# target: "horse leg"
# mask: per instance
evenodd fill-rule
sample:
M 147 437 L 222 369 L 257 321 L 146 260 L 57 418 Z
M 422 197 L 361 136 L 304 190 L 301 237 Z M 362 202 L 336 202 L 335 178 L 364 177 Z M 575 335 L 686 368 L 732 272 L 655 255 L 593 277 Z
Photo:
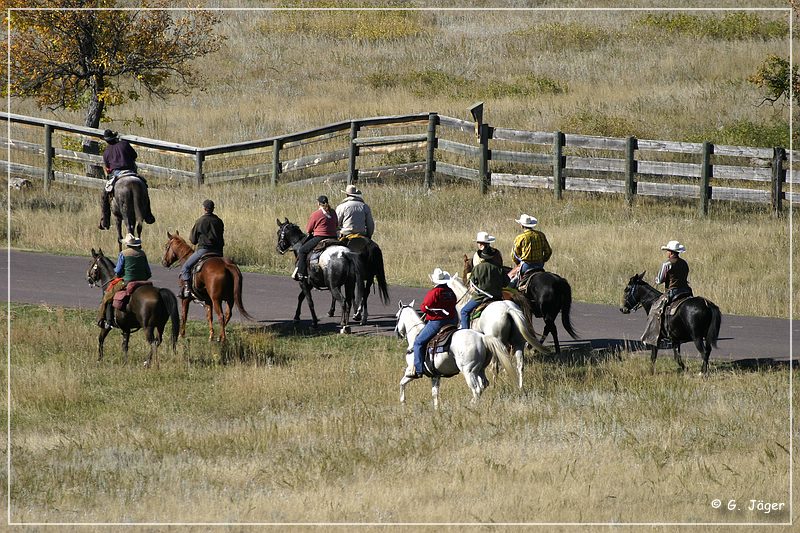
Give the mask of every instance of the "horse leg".
M 655 368 L 657 356 L 658 349 L 656 345 L 651 348 L 651 375 L 655 375 Z
M 685 371 L 685 365 L 682 359 L 680 351 L 680 344 L 675 345 L 677 346 L 673 346 L 673 355 L 675 360 L 679 367 L 679 371 Z
M 353 316 L 353 320 L 360 323 L 362 325 L 366 325 L 367 321 L 367 298 L 369 293 L 375 281 L 371 279 L 364 284 L 362 294 L 362 300 Z
M 472 399 L 471 401 L 474 405 L 479 399 L 483 389 L 482 382 L 479 376 L 474 373 L 466 370 L 463 374 L 469 388 L 472 393 Z
M 695 340 L 695 345 L 703 359 L 701 370 L 701 375 L 707 376 L 709 359 L 712 348 L 710 342 L 706 339 L 705 341 L 702 337 Z
M 144 363 L 145 368 L 150 368 L 153 360 L 156 347 L 155 340 L 154 329 L 151 325 L 144 328 L 146 340 L 150 346 L 150 350 L 147 358 Z
M 318 319 L 316 314 L 313 300 L 311 294 L 311 289 L 308 285 L 304 285 L 303 288 L 305 299 L 306 297 L 308 301 L 308 305 L 312 318 L 312 326 L 316 327 L 318 324 Z M 299 309 L 302 299 L 299 299 L 298 304 L 298 308 L 296 314 L 296 320 L 299 320 Z
M 181 301 L 181 307 L 180 330 L 180 335 L 183 339 L 185 336 L 185 330 L 190 300 L 189 298 L 182 298 Z
M 226 339 L 226 329 L 225 327 L 226 323 L 222 307 L 222 303 L 221 300 L 212 300 L 212 305 L 214 313 L 216 314 L 220 323 L 220 331 L 219 342 L 224 342 Z
M 332 317 L 335 316 L 336 299 L 332 296 L 331 297 L 331 304 L 328 313 L 328 317 Z
M 105 339 L 110 332 L 109 329 L 102 328 L 98 338 L 98 357 L 97 362 L 101 361 L 104 356 L 104 343 Z
M 298 296 L 298 301 L 295 315 L 293 319 L 296 323 L 300 320 L 300 312 L 303 300 L 304 300 L 305 296 L 305 291 L 301 286 L 301 291 Z
M 213 341 L 214 336 L 213 323 L 213 310 L 212 306 L 208 305 L 204 307 L 206 311 L 206 316 L 210 332 L 209 335 L 209 341 Z
M 136 227 L 136 231 L 138 239 L 139 238 L 141 238 L 142 228 L 142 224 L 141 222 L 137 222 Z
M 544 333 L 540 342 L 543 342 L 546 335 L 548 331 L 552 334 L 552 338 L 554 343 L 555 352 L 558 356 L 560 353 L 560 347 L 558 339 L 557 330 L 555 323 L 555 317 L 549 317 L 545 322 L 545 329 Z
M 122 330 L 122 349 L 124 357 L 124 364 L 128 364 L 128 351 L 130 335 L 130 331 Z
M 514 352 L 517 364 L 518 376 L 518 386 L 521 391 L 523 388 L 523 379 L 524 357 L 524 349 L 525 343 L 523 342 L 522 346 L 518 348 L 516 346 Z
M 115 215 L 115 221 L 118 237 L 118 249 L 121 253 L 122 247 L 122 218 Z
M 400 383 L 400 400 L 401 404 L 405 404 L 405 387 L 409 382 L 413 381 L 413 378 L 409 378 L 404 376 L 401 380 Z
M 436 377 L 431 378 L 432 384 L 432 393 L 433 403 L 434 409 L 438 409 L 439 405 L 439 398 L 440 378 Z

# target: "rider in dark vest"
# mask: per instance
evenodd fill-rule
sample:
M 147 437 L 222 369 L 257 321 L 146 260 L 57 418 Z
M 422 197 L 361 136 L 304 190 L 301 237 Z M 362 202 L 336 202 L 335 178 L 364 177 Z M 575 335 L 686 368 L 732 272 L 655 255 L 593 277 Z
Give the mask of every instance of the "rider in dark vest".
M 423 376 L 424 351 L 428 342 L 447 324 L 457 325 L 458 321 L 456 309 L 457 298 L 455 294 L 447 284 L 451 277 L 449 273 L 437 267 L 429 277 L 435 286 L 427 293 L 420 307 L 427 323 L 416 337 L 413 345 L 414 359 L 412 364 L 407 368 L 405 376 L 409 378 L 417 378 Z
M 472 273 L 469 283 L 474 292 L 471 298 L 462 308 L 460 314 L 460 327 L 463 329 L 468 329 L 470 324 L 470 316 L 473 310 L 478 307 L 481 303 L 492 300 L 498 300 L 502 299 L 502 290 L 508 283 L 508 278 L 503 271 L 502 268 L 491 262 L 484 260 L 474 267 Z
M 688 263 L 679 254 L 686 252 L 686 247 L 674 239 L 660 248 L 667 252 L 667 260 L 663 263 L 655 280 L 656 285 L 664 283 L 666 291 L 651 307 L 645 332 L 641 340 L 647 344 L 657 345 L 659 340 L 663 321 L 663 315 L 667 305 L 680 296 L 692 296 L 692 291 L 688 281 L 689 270 Z
M 115 269 L 116 279 L 111 281 L 104 294 L 98 312 L 98 326 L 108 329 L 112 328 L 113 318 L 113 307 L 109 305 L 115 294 L 131 281 L 145 281 L 151 278 L 151 272 L 146 254 L 141 249 L 141 240 L 128 233 L 123 241 L 126 248 L 120 252 Z
M 291 277 L 297 280 L 303 279 L 308 277 L 308 264 L 307 259 L 308 255 L 320 241 L 330 238 L 336 238 L 337 234 L 338 220 L 336 212 L 330 207 L 328 197 L 324 195 L 317 197 L 318 208 L 310 215 L 306 230 L 307 235 L 304 243 L 298 248 L 297 255 L 297 262 L 295 270 Z
M 215 205 L 212 200 L 206 199 L 203 203 L 204 214 L 196 221 L 190 233 L 189 239 L 192 244 L 196 245 L 195 251 L 184 263 L 180 272 L 181 288 L 180 298 L 190 298 L 191 275 L 192 269 L 202 256 L 208 253 L 215 253 L 222 256 L 224 245 L 224 222 L 214 213 Z
M 110 201 L 113 194 L 113 185 L 118 175 L 123 171 L 129 171 L 136 174 L 137 169 L 136 165 L 137 153 L 127 140 L 120 139 L 117 132 L 106 129 L 103 134 L 103 139 L 108 144 L 103 154 L 104 166 L 110 183 L 101 191 L 100 203 L 101 209 L 101 218 L 98 228 L 104 230 L 110 228 Z M 136 176 L 143 182 L 145 188 L 144 209 L 144 221 L 149 224 L 155 223 L 155 219 L 151 212 L 150 203 L 146 180 L 140 176 Z

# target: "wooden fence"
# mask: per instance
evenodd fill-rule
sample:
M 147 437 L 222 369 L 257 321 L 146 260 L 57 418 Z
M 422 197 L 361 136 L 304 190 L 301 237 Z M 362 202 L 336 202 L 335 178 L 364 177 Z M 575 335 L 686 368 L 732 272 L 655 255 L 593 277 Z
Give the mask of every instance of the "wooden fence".
M 482 107 L 475 120 L 468 121 L 432 113 L 379 117 L 345 121 L 301 132 L 240 143 L 206 147 L 196 147 L 133 136 L 121 135 L 140 149 L 139 170 L 142 175 L 168 183 L 205 184 L 244 179 L 257 179 L 266 184 L 341 181 L 349 183 L 386 178 L 421 178 L 428 188 L 441 178 L 475 181 L 484 193 L 492 186 L 527 187 L 552 189 L 557 199 L 571 191 L 624 194 L 629 203 L 639 196 L 694 199 L 702 213 L 707 214 L 710 200 L 742 201 L 766 204 L 780 213 L 784 200 L 800 204 L 800 193 L 786 191 L 786 184 L 798 183 L 798 174 L 788 171 L 787 149 L 781 148 L 760 148 L 626 138 L 616 138 L 548 132 L 523 131 L 489 126 L 481 121 Z M 14 174 L 42 179 L 46 190 L 52 181 L 99 188 L 104 181 L 76 171 L 82 165 L 102 165 L 102 157 L 55 146 L 54 137 L 60 137 L 63 145 L 77 145 L 80 138 L 101 139 L 102 130 L 1 112 L 0 119 L 10 122 L 11 139 L 3 139 L 12 156 L 0 162 L 0 166 Z M 793 163 L 797 154 L 788 154 Z M 401 156 L 402 162 L 391 161 Z

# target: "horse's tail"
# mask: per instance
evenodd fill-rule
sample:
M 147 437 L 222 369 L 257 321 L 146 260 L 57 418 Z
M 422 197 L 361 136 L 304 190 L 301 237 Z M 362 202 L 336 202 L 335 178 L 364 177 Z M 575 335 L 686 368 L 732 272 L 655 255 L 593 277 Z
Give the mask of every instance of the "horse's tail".
M 561 278 L 559 284 L 560 286 L 559 291 L 561 295 L 561 311 L 562 325 L 567 332 L 573 339 L 577 339 L 578 336 L 574 330 L 571 321 L 570 314 L 572 299 L 572 294 L 571 287 L 565 279 Z
M 507 349 L 500 339 L 492 335 L 486 335 L 482 337 L 484 345 L 491 355 L 493 357 L 498 359 L 509 376 L 513 376 L 514 383 L 518 382 L 517 367 L 511 361 Z M 487 362 L 487 365 L 491 360 Z
M 379 246 L 376 243 L 370 258 L 377 280 L 378 292 L 381 300 L 384 305 L 389 304 L 389 299 L 388 288 L 385 274 L 384 263 L 382 252 Z
M 708 300 L 705 300 L 711 312 L 711 321 L 706 336 L 706 340 L 715 348 L 717 348 L 717 342 L 721 324 L 721 312 L 718 306 Z
M 536 334 L 530 321 L 526 320 L 524 315 L 518 306 L 508 306 L 508 312 L 519 331 L 528 343 L 537 351 L 541 353 L 550 353 L 537 339 Z
M 533 329 L 534 312 L 530 300 L 522 292 L 515 290 L 503 291 L 510 294 L 510 300 L 516 304 L 521 310 L 526 321 L 530 323 Z M 535 328 L 534 330 L 534 336 L 535 334 Z
M 233 286 L 234 302 L 241 315 L 247 319 L 252 321 L 256 321 L 245 309 L 242 302 L 242 296 L 243 276 L 238 266 L 229 259 L 225 258 L 225 267 L 232 276 L 233 280 Z
M 176 353 L 177 342 L 179 334 L 180 325 L 180 321 L 177 298 L 173 292 L 166 288 L 159 288 L 160 297 L 166 306 L 171 323 L 171 342 L 173 353 Z

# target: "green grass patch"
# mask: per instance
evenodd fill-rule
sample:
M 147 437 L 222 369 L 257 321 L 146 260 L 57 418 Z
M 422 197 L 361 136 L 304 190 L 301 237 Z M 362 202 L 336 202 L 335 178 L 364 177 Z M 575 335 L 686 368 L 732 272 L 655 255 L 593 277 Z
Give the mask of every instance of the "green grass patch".
M 778 121 L 767 123 L 756 123 L 746 120 L 726 124 L 714 129 L 707 129 L 692 133 L 687 136 L 688 142 L 699 142 L 708 141 L 717 144 L 744 146 L 774 147 L 779 146 L 789 146 L 789 126 L 786 122 Z
M 637 23 L 644 27 L 670 34 L 675 34 L 723 40 L 751 40 L 755 39 L 766 40 L 785 37 L 788 35 L 788 24 L 784 19 L 774 20 L 765 19 L 756 13 L 746 12 L 732 12 L 722 16 L 700 15 L 694 15 L 686 13 L 670 13 L 648 14 L 638 19 Z

